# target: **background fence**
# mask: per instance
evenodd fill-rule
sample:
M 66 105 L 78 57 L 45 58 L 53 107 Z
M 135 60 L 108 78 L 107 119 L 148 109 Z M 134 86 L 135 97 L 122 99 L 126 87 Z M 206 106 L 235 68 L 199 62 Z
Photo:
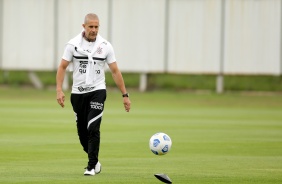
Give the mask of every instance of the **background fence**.
M 0 69 L 4 70 L 55 71 L 62 55 L 65 44 L 68 40 L 78 34 L 82 29 L 82 25 L 85 15 L 90 12 L 98 13 L 100 19 L 100 34 L 111 42 L 114 46 L 119 66 L 123 72 L 153 73 L 159 72 L 197 74 L 257 74 L 278 75 L 282 74 L 281 44 L 282 0 L 0 0 L 0 22 L 1 26 L 0 33 Z

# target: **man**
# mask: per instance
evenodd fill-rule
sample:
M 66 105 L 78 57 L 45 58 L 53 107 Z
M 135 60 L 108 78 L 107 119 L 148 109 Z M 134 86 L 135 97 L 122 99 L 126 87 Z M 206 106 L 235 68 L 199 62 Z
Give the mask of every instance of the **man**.
M 110 69 L 113 78 L 117 86 L 120 90 L 122 94 L 125 111 L 129 112 L 131 103 L 126 89 L 122 75 L 117 65 L 114 52 L 112 45 L 98 34 L 99 28 L 99 19 L 97 15 L 90 13 L 85 16 L 84 24 L 82 24 L 84 29 L 81 33 L 69 41 L 66 45 L 62 59 L 57 71 L 56 81 L 57 83 L 57 101 L 61 107 L 64 107 L 65 96 L 62 89 L 62 85 L 67 67 L 73 70 L 73 82 L 71 96 L 71 104 L 76 115 L 77 129 L 80 142 L 84 150 L 88 155 L 88 165 L 83 175 L 94 175 L 100 173 L 101 169 L 101 164 L 98 158 L 100 143 L 100 128 L 104 107 L 104 103 L 106 99 L 106 90 L 104 68 L 105 63 L 107 63 Z

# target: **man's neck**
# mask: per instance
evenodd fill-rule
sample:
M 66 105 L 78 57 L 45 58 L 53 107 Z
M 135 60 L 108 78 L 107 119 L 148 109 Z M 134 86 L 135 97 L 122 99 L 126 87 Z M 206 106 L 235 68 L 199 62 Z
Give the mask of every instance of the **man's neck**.
M 96 36 L 95 39 L 90 39 L 86 37 L 85 32 L 83 32 L 83 37 L 86 41 L 91 42 L 95 42 L 96 40 Z
M 95 42 L 96 41 L 96 37 L 95 39 L 89 39 L 85 36 L 84 35 L 84 39 L 89 42 Z

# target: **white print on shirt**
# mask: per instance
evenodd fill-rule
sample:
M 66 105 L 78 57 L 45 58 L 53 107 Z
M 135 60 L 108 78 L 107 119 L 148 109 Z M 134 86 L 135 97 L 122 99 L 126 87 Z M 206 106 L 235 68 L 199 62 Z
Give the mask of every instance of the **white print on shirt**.
M 103 103 L 96 102 L 92 102 L 91 100 L 90 105 L 92 109 L 104 110 L 103 109 Z

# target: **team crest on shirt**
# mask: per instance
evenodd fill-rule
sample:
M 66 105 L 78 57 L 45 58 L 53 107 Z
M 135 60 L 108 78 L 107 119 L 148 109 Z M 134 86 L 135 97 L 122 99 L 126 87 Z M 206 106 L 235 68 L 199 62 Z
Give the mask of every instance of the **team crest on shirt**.
M 97 50 L 97 54 L 102 54 L 102 49 L 104 48 L 98 47 Z

